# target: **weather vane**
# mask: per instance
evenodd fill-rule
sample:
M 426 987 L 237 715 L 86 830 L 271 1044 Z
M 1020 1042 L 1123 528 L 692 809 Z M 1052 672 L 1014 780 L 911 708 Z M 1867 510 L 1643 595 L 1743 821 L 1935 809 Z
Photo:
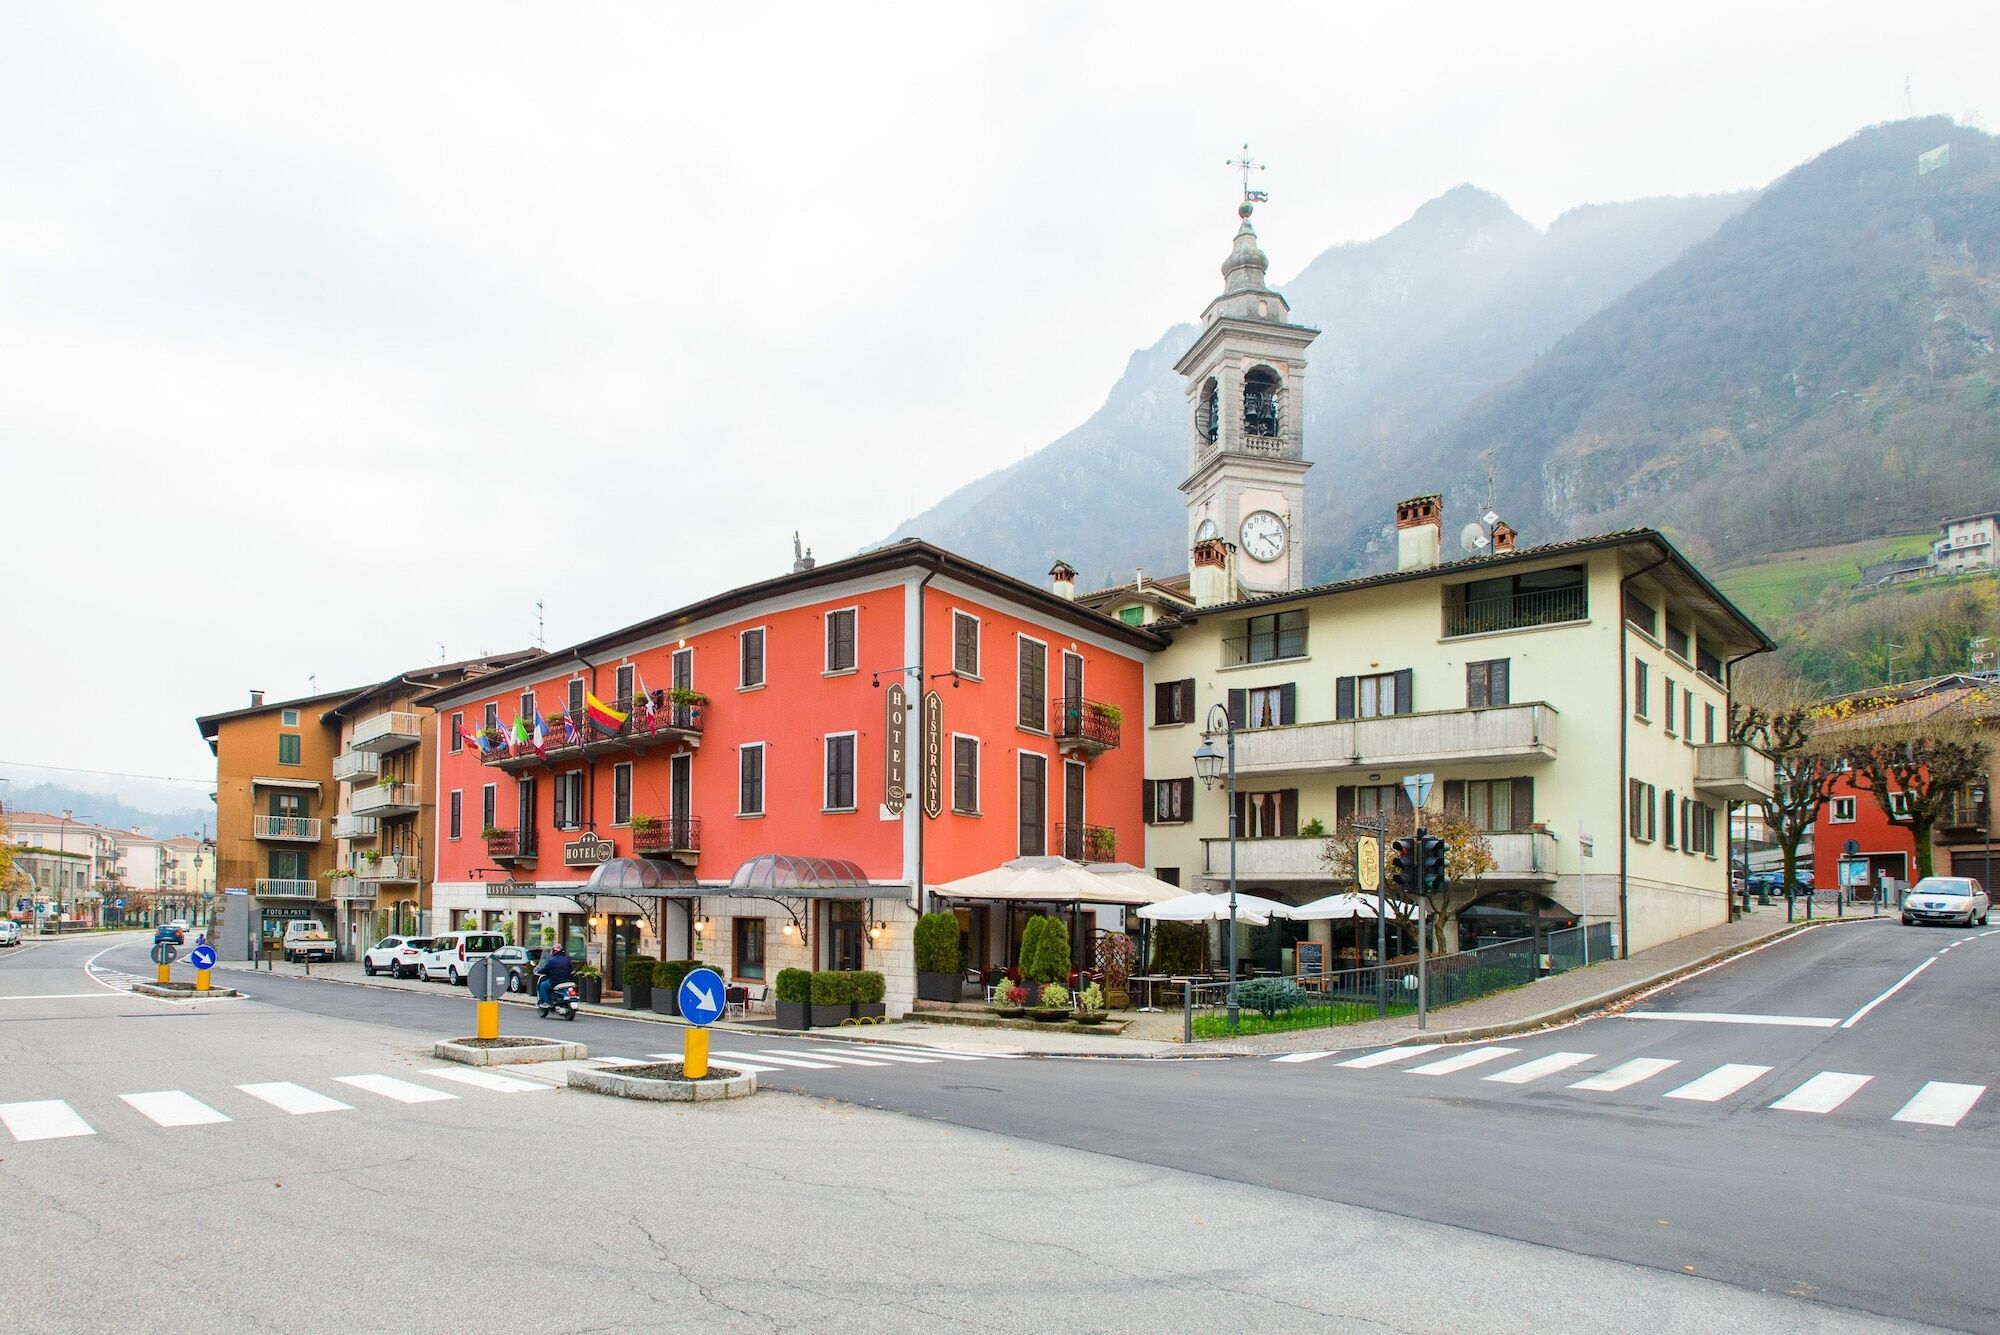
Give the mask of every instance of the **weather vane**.
M 1255 161 L 1250 154 L 1249 146 L 1245 143 L 1242 147 L 1240 157 L 1228 160 L 1225 165 L 1238 169 L 1241 173 L 1243 181 L 1243 203 L 1261 203 L 1267 201 L 1267 193 L 1260 190 L 1252 190 L 1249 184 L 1252 171 L 1264 171 L 1266 165 Z

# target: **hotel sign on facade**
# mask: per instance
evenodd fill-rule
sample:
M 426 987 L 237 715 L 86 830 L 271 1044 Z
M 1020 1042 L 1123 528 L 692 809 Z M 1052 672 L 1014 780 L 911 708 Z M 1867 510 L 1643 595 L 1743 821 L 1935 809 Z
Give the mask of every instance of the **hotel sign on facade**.
M 891 685 L 886 693 L 885 721 L 884 807 L 893 815 L 900 815 L 904 810 L 908 795 L 907 776 L 907 731 L 908 717 L 907 694 L 903 685 L 899 682 Z

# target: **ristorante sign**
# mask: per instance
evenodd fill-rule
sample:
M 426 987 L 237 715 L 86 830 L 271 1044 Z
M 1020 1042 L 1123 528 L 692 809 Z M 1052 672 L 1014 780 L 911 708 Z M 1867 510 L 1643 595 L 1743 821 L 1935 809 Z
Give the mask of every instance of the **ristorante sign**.
M 944 763 L 942 755 L 943 733 L 943 708 L 941 695 L 933 689 L 924 695 L 922 711 L 922 799 L 925 815 L 932 819 L 940 818 L 943 808 Z

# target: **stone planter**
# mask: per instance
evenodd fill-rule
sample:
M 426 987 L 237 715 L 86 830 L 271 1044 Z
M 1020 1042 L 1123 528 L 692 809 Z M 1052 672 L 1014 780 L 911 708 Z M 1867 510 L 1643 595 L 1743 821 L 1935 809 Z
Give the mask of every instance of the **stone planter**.
M 963 997 L 963 981 L 958 973 L 919 971 L 917 975 L 917 998 L 923 1000 L 946 1002 L 956 1002 Z
M 650 1005 L 654 1014 L 665 1016 L 678 1017 L 678 986 L 670 988 L 650 988 Z
M 801 1030 L 809 1028 L 811 1024 L 809 1003 L 778 1000 L 775 1004 L 777 1026 L 782 1029 Z
M 1028 1017 L 1042 1024 L 1069 1020 L 1073 1014 L 1072 1009 L 1066 1007 L 1034 1007 L 1027 1010 Z
M 1072 1018 L 1078 1023 L 1089 1025 L 1102 1024 L 1108 1017 L 1109 1012 L 1105 1010 L 1081 1011 L 1074 1014 Z
M 503 1037 L 496 1040 L 463 1039 L 438 1041 L 433 1046 L 432 1055 L 437 1058 L 474 1066 L 485 1066 L 528 1063 L 556 1060 L 581 1060 L 588 1056 L 586 1044 L 552 1041 L 536 1037 Z
M 630 1099 L 670 1102 L 693 1102 L 723 1100 L 746 1097 L 756 1092 L 756 1082 L 754 1074 L 711 1063 L 708 1078 L 697 1081 L 665 1075 L 634 1075 L 635 1070 L 664 1072 L 678 1069 L 678 1062 L 652 1067 L 630 1067 L 596 1070 L 573 1068 L 567 1074 L 567 1083 L 574 1088 Z
M 854 1016 L 859 1019 L 881 1019 L 886 1018 L 886 1003 L 880 1002 L 874 1003 L 858 1002 L 854 1004 Z
M 854 1011 L 852 1003 L 843 1003 L 836 1005 L 825 1005 L 814 1003 L 810 1006 L 811 1025 L 815 1027 L 832 1028 L 853 1017 Z
M 587 1004 L 602 1004 L 603 980 L 601 975 L 575 978 L 581 1001 Z
M 1025 1016 L 1027 1009 L 1023 1006 L 995 1006 L 992 1013 L 999 1018 L 1018 1019 Z
M 624 990 L 624 1005 L 627 1010 L 643 1010 L 650 1007 L 653 997 L 653 992 L 650 985 L 628 983 Z

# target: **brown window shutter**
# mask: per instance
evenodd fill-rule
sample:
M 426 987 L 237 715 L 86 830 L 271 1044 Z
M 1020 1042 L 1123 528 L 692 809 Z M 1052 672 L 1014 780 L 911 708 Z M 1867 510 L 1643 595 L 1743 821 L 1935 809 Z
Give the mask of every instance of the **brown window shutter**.
M 1492 660 L 1489 666 L 1488 689 L 1488 704 L 1496 706 L 1510 704 L 1510 659 Z
M 1457 779 L 1446 779 L 1443 785 L 1443 803 L 1445 812 L 1463 814 L 1465 810 L 1465 781 Z
M 1526 830 L 1534 821 L 1534 780 L 1530 777 L 1519 777 L 1512 780 L 1512 829 L 1519 831 Z
M 1297 690 L 1296 683 L 1285 683 L 1280 688 L 1280 699 L 1279 722 L 1282 725 L 1296 724 L 1296 698 Z
M 1336 720 L 1352 720 L 1355 714 L 1356 679 L 1350 675 L 1336 679 Z
M 1482 707 L 1488 703 L 1489 680 L 1486 662 L 1469 662 L 1466 666 L 1466 703 L 1468 708 Z
M 1178 683 L 1180 698 L 1176 721 L 1186 722 L 1194 719 L 1195 709 L 1195 683 L 1193 679 L 1184 679 Z
M 1395 673 L 1396 707 L 1395 714 L 1407 714 L 1413 712 L 1413 669 L 1403 669 Z
M 1229 689 L 1227 694 L 1228 706 L 1228 713 L 1231 723 L 1238 728 L 1246 726 L 1247 710 L 1247 692 L 1243 688 Z
M 1153 698 L 1153 719 L 1155 724 L 1163 724 L 1173 721 L 1171 703 L 1173 699 L 1174 683 L 1158 683 L 1154 685 Z
M 1145 822 L 1149 824 L 1156 823 L 1158 816 L 1156 802 L 1158 784 L 1155 780 L 1145 779 L 1142 783 L 1142 806 Z
M 1336 829 L 1353 820 L 1355 815 L 1356 797 L 1354 787 L 1343 785 L 1336 790 Z
M 1279 795 L 1279 832 L 1281 836 L 1296 836 L 1298 832 L 1298 792 L 1295 788 L 1281 791 Z

